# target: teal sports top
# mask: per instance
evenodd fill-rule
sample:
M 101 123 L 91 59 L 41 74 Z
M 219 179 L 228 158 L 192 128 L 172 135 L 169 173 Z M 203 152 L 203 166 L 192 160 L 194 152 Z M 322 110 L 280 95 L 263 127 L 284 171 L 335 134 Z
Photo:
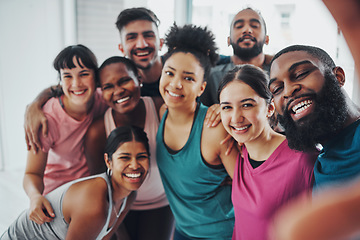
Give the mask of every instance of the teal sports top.
M 200 147 L 203 125 L 206 113 L 208 108 L 200 104 L 194 118 L 193 125 L 188 139 L 183 148 L 175 153 L 167 148 L 163 141 L 164 125 L 168 112 L 166 111 L 161 121 L 157 135 L 157 157 L 158 165 L 165 190 L 170 206 L 175 218 L 176 228 L 181 234 L 190 238 L 201 239 L 231 239 L 234 225 L 234 217 L 233 206 L 231 200 L 231 185 L 222 186 L 222 183 L 228 175 L 223 166 L 211 166 L 205 162 L 202 156 Z

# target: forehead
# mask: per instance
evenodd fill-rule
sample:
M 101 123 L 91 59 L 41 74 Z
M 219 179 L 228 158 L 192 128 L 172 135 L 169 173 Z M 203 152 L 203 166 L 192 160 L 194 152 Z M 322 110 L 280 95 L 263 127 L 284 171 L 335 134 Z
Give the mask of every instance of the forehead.
M 223 88 L 223 89 L 220 94 L 220 101 L 233 102 L 238 102 L 244 99 L 251 98 L 253 99 L 257 99 L 258 95 L 249 85 L 240 80 L 234 80 L 230 82 Z
M 234 23 L 240 20 L 247 21 L 252 21 L 250 20 L 258 21 L 263 25 L 262 19 L 261 18 L 259 14 L 255 11 L 251 9 L 245 9 L 236 14 L 234 18 L 232 24 L 232 28 L 234 24 Z
M 198 60 L 193 54 L 189 53 L 179 52 L 172 54 L 166 61 L 164 66 L 174 68 L 178 70 L 190 71 L 194 73 L 195 73 L 200 70 L 204 71 Z
M 100 79 L 101 81 L 105 81 L 106 79 L 115 75 L 118 76 L 127 76 L 131 75 L 133 76 L 134 74 L 131 70 L 130 71 L 124 63 L 117 62 L 119 63 L 113 63 L 104 67 L 100 72 Z
M 296 68 L 305 64 L 309 64 L 314 66 L 320 69 L 320 70 L 324 70 L 324 67 L 322 63 L 319 59 L 304 51 L 291 51 L 293 52 L 288 52 L 283 54 L 273 61 L 270 71 L 270 78 L 274 78 L 278 74 L 286 72 L 290 72 L 292 69 L 296 69 Z
M 121 33 L 125 35 L 127 34 L 134 33 L 139 33 L 153 31 L 151 32 L 157 33 L 158 29 L 155 23 L 147 20 L 135 20 L 130 22 L 122 28 Z

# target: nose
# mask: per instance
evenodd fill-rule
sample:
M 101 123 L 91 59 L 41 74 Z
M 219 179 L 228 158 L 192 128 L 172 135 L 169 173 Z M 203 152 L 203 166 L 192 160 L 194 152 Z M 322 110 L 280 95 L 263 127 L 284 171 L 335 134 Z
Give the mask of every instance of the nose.
M 244 121 L 245 117 L 244 118 L 242 110 L 236 108 L 233 112 L 232 117 L 232 122 L 237 123 L 242 123 Z
M 143 36 L 139 36 L 137 39 L 136 44 L 136 48 L 143 48 L 148 47 L 148 45 L 144 37 Z
M 124 93 L 125 91 L 125 89 L 123 87 L 119 86 L 115 86 L 114 93 L 114 95 L 120 95 Z
M 131 160 L 129 167 L 134 170 L 135 170 L 139 169 L 140 165 L 135 157 L 134 156 Z
M 283 95 L 284 99 L 287 99 L 293 97 L 301 90 L 301 86 L 298 84 L 290 84 L 292 83 L 285 85 L 284 87 L 284 91 Z
M 170 82 L 170 84 L 173 88 L 178 89 L 182 89 L 181 79 L 178 77 L 174 77 Z
M 81 85 L 81 81 L 80 77 L 76 76 L 73 77 L 72 85 L 76 87 L 82 86 Z
M 244 33 L 248 34 L 253 32 L 253 31 L 252 27 L 248 24 L 245 24 L 243 28 L 243 33 L 246 34 Z

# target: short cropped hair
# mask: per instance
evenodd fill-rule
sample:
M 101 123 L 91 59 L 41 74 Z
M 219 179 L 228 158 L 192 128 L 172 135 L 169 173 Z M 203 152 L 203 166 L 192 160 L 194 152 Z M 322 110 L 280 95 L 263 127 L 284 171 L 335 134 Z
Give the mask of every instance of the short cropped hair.
M 153 12 L 149 9 L 142 7 L 138 7 L 136 8 L 129 8 L 124 10 L 118 15 L 116 23 L 116 27 L 118 28 L 119 32 L 121 32 L 122 28 L 128 24 L 129 23 L 136 20 L 146 20 L 155 23 L 156 27 L 158 27 L 160 23 L 160 21 L 154 12 Z

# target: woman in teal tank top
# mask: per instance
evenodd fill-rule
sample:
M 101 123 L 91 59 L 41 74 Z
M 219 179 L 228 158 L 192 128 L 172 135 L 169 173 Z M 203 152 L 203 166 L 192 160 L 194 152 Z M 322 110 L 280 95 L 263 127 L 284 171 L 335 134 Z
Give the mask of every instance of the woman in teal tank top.
M 208 108 L 197 101 L 207 85 L 204 80 L 209 75 L 210 69 L 216 61 L 217 57 L 213 34 L 205 28 L 188 25 L 181 27 L 174 25 L 166 37 L 165 42 L 168 48 L 160 82 L 160 92 L 167 107 L 166 112 L 162 112 L 162 118 L 157 135 L 157 160 L 165 191 L 175 218 L 176 226 L 174 240 L 185 239 L 231 239 L 234 222 L 233 208 L 231 201 L 231 186 L 223 185 L 224 179 L 228 176 L 222 162 L 235 162 L 237 153 L 235 149 L 226 155 L 226 146 L 221 145 L 220 141 L 228 135 L 221 124 L 212 128 L 204 127 L 205 115 Z

